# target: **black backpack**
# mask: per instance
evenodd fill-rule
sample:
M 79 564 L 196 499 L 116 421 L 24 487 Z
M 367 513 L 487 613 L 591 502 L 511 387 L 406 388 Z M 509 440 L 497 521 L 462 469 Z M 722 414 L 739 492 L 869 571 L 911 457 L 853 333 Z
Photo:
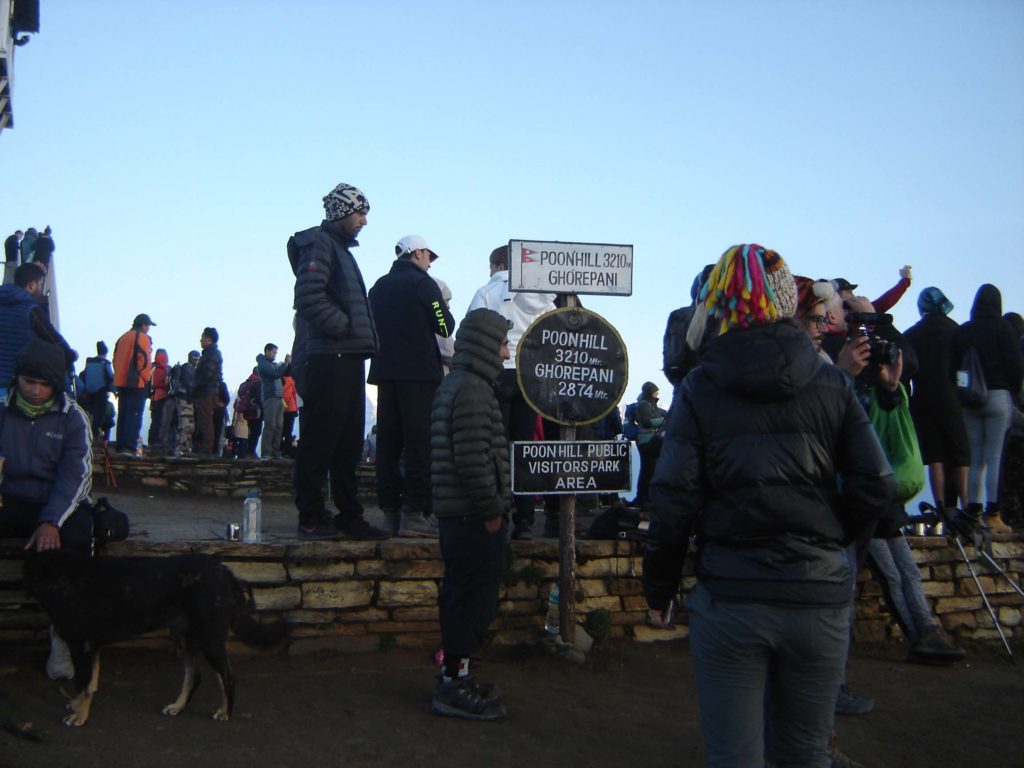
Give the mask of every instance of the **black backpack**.
M 637 403 L 634 402 L 627 405 L 625 409 L 622 434 L 628 439 L 632 441 L 636 441 L 639 430 L 639 425 L 637 419 Z
M 167 371 L 168 397 L 174 397 L 179 394 L 181 387 L 181 379 L 180 375 L 181 371 L 181 363 L 177 363 Z

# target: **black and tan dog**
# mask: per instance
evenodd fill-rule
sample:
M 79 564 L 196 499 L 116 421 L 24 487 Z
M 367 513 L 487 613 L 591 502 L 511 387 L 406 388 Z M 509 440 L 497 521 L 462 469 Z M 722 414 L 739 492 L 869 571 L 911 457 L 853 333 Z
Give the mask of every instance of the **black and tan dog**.
M 26 591 L 39 602 L 70 649 L 75 671 L 74 681 L 76 693 L 69 706 L 72 711 L 64 720 L 66 725 L 81 726 L 86 722 L 99 679 L 99 648 L 164 626 L 169 628 L 184 657 L 184 683 L 176 700 L 163 708 L 163 714 L 176 715 L 184 709 L 199 684 L 199 653 L 203 654 L 217 674 L 223 696 L 222 705 L 212 714 L 217 721 L 230 719 L 234 698 L 234 680 L 225 644 L 230 629 L 246 644 L 269 648 L 285 635 L 284 622 L 262 625 L 250 615 L 250 601 L 231 572 L 211 556 L 198 554 L 166 557 L 104 557 L 90 558 L 63 551 L 32 555 L 25 563 Z

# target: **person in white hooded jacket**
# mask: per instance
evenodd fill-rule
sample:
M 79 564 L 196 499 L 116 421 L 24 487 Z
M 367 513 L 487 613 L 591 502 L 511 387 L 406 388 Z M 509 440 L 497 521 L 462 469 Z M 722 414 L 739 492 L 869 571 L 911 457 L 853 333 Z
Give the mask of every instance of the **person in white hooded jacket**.
M 501 313 L 511 324 L 508 336 L 509 359 L 505 361 L 496 389 L 508 441 L 528 441 L 533 439 L 536 426 L 536 414 L 526 402 L 519 388 L 516 377 L 516 351 L 519 339 L 537 317 L 554 309 L 555 294 L 515 292 L 509 291 L 509 248 L 506 244 L 493 250 L 489 258 L 491 279 L 474 294 L 467 311 L 484 308 Z M 517 496 L 515 502 L 512 539 L 530 539 L 534 519 L 534 505 L 532 496 Z

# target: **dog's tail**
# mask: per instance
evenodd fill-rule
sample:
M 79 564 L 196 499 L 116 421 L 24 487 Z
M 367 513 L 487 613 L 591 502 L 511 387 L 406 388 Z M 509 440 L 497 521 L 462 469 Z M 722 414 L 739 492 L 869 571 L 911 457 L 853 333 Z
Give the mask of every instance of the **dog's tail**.
M 232 578 L 236 596 L 234 613 L 232 619 L 232 629 L 236 637 L 251 646 L 262 648 L 274 647 L 283 641 L 287 635 L 287 624 L 282 620 L 265 623 L 258 622 L 251 613 L 254 607 L 252 597 L 237 579 Z

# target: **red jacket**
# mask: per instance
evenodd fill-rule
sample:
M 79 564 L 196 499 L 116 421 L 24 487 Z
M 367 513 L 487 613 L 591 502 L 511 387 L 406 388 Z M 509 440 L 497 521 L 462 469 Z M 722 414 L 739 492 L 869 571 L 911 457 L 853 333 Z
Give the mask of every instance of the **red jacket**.
M 152 401 L 157 402 L 167 398 L 169 386 L 168 375 L 168 365 L 169 359 L 165 350 L 158 350 L 155 356 L 155 360 L 152 371 L 152 384 L 153 390 Z

